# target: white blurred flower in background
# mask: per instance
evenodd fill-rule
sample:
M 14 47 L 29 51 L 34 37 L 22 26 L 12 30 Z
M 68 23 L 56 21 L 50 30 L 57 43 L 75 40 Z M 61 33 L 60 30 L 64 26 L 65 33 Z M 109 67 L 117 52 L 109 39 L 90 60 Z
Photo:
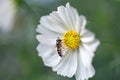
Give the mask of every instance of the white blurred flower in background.
M 15 15 L 16 11 L 14 1 L 12 0 L 0 0 L 0 31 L 5 32 L 10 32 L 12 30 L 14 23 Z
M 39 54 L 39 56 L 41 56 L 45 65 L 51 67 L 52 67 L 53 71 L 54 71 L 58 72 L 56 73 L 63 76 L 71 77 L 75 74 L 76 80 L 87 80 L 95 75 L 95 71 L 93 66 L 92 65 L 92 60 L 94 56 L 94 51 L 95 53 L 96 49 L 100 43 L 99 40 L 95 39 L 95 37 L 94 33 L 91 32 L 85 28 L 87 22 L 85 17 L 81 15 L 80 16 L 75 8 L 71 7 L 69 3 L 67 3 L 65 7 L 63 6 L 58 7 L 57 11 L 54 11 L 49 15 L 41 17 L 40 23 L 37 28 L 36 31 L 42 34 L 39 34 L 36 36 L 38 41 L 40 42 L 40 43 L 37 48 L 37 50 Z

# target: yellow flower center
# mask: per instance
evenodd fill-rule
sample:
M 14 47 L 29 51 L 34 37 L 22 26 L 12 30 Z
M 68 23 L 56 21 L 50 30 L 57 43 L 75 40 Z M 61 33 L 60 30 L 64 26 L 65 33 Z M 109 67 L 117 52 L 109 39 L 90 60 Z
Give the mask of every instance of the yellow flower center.
M 78 33 L 72 30 L 69 31 L 64 34 L 63 40 L 63 44 L 70 49 L 73 49 L 71 50 L 78 48 L 80 44 L 80 37 Z

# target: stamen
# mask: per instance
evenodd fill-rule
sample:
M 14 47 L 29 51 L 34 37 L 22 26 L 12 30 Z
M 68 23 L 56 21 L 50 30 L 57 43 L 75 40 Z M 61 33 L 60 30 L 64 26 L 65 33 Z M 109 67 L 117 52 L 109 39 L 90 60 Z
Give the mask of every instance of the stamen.
M 80 37 L 78 33 L 72 30 L 69 31 L 64 34 L 63 40 L 63 44 L 70 49 L 75 49 L 79 47 L 80 43 Z

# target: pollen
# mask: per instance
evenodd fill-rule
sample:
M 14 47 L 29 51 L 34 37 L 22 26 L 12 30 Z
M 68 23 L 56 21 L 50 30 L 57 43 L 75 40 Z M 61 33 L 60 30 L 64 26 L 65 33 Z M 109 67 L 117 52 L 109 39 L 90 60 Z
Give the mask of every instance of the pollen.
M 66 32 L 63 37 L 63 44 L 68 48 L 73 50 L 79 47 L 79 46 L 81 42 L 80 41 L 80 37 L 78 33 L 72 30 L 71 30 L 67 32 Z

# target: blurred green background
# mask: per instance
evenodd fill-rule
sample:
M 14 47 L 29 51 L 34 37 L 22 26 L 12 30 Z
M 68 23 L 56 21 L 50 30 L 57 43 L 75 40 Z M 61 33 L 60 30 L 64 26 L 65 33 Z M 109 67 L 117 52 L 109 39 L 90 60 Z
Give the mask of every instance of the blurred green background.
M 66 3 L 66 2 L 70 2 L 70 4 L 78 10 L 79 14 L 85 15 L 88 21 L 87 28 L 88 29 L 95 33 L 97 38 L 101 41 L 101 45 L 98 48 L 95 54 L 95 56 L 93 60 L 93 64 L 95 68 L 96 72 L 95 76 L 91 79 L 89 80 L 120 80 L 120 0 L 14 0 L 14 4 L 16 7 L 16 11 L 14 24 L 12 29 L 8 32 L 0 30 L 0 80 L 75 80 L 75 78 L 70 78 L 62 77 L 56 74 L 56 72 L 53 72 L 51 68 L 44 66 L 44 65 L 36 50 L 36 46 L 38 45 L 38 42 L 35 37 L 36 33 L 35 30 L 39 22 L 40 17 L 44 15 L 47 15 L 53 11 L 56 10 L 58 6 L 67 4 Z

